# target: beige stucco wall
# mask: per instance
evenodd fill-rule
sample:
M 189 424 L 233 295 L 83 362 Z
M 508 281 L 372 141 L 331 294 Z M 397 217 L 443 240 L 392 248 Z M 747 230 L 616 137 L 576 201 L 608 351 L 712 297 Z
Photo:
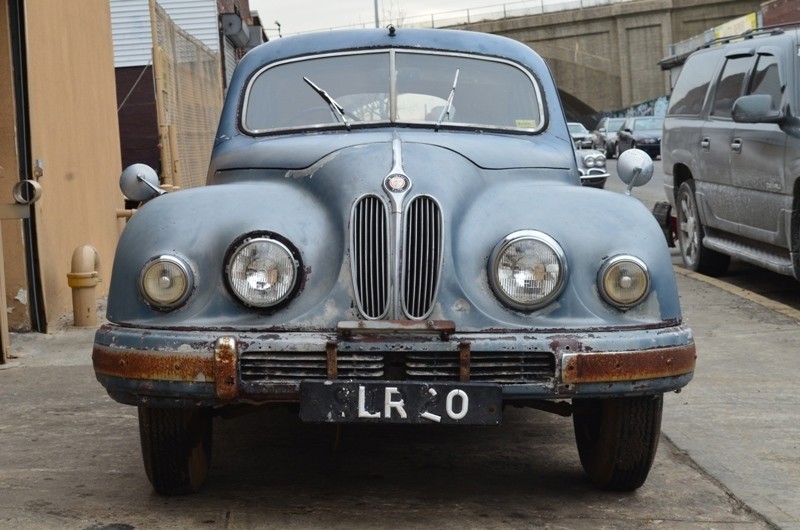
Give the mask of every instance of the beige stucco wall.
M 109 1 L 105 0 L 83 0 L 79 2 L 55 0 L 25 0 L 25 11 L 32 160 L 42 160 L 43 172 L 39 181 L 43 189 L 43 196 L 35 205 L 41 280 L 44 294 L 48 329 L 61 317 L 72 312 L 71 290 L 66 283 L 73 251 L 80 245 L 93 245 L 99 251 L 103 278 L 97 289 L 98 296 L 107 293 L 113 255 L 119 233 L 115 210 L 123 205 L 117 178 L 121 170 Z

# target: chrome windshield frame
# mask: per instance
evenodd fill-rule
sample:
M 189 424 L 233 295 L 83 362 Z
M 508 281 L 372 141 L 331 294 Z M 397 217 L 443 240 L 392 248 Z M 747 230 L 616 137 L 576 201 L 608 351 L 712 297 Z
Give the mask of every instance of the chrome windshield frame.
M 541 88 L 535 77 L 528 69 L 516 62 L 497 57 L 468 53 L 431 50 L 398 49 L 389 47 L 379 49 L 336 52 L 303 56 L 275 62 L 260 68 L 248 80 L 238 115 L 238 128 L 244 133 L 250 136 L 262 136 L 291 134 L 307 131 L 321 131 L 345 129 L 345 125 L 341 123 L 324 123 L 262 129 L 250 129 L 246 126 L 247 120 L 247 112 L 250 106 L 253 87 L 258 78 L 269 70 L 283 65 L 312 60 L 335 57 L 358 56 L 373 54 L 388 54 L 389 64 L 389 119 L 372 121 L 350 121 L 351 129 L 381 127 L 402 125 L 423 128 L 437 129 L 435 121 L 419 120 L 398 120 L 397 54 L 431 55 L 449 57 L 459 57 L 508 65 L 523 73 L 530 81 L 535 97 L 535 103 L 539 112 L 538 123 L 533 127 L 515 127 L 453 121 L 443 122 L 439 128 L 448 128 L 460 130 L 488 130 L 518 134 L 528 134 L 537 133 L 543 130 L 548 119 L 547 110 L 543 101 Z

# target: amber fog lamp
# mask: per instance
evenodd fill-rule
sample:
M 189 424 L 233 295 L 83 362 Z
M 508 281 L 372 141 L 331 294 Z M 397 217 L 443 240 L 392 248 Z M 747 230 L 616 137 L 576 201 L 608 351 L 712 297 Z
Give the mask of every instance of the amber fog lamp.
M 553 238 L 541 232 L 529 230 L 512 233 L 497 245 L 490 259 L 491 268 L 490 273 L 491 285 L 496 295 L 507 305 L 515 309 L 530 310 L 544 306 L 556 298 L 565 284 L 566 266 L 564 254 L 561 248 Z
M 604 299 L 609 303 L 621 309 L 627 309 L 639 303 L 646 297 L 650 287 L 649 273 L 643 261 L 632 256 L 617 256 L 608 260 L 601 269 L 599 276 L 600 291 Z
M 161 256 L 150 261 L 143 269 L 140 280 L 140 290 L 150 305 L 160 309 L 171 309 L 179 306 L 184 303 L 189 296 L 193 286 L 193 275 L 188 265 L 179 258 L 172 256 Z
M 270 307 L 280 303 L 288 298 L 292 292 L 297 280 L 297 272 L 298 264 L 290 250 L 283 243 L 267 237 L 260 237 L 245 240 L 232 254 L 228 266 L 228 280 L 231 288 L 236 296 L 247 305 L 255 307 Z

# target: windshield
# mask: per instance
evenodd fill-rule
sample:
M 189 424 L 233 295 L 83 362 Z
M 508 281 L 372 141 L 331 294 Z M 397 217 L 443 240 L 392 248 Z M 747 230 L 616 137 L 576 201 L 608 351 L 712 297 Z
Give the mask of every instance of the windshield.
M 617 132 L 625 122 L 624 117 L 619 119 L 609 119 L 607 126 L 607 131 L 612 132 Z
M 538 89 L 531 76 L 520 68 L 510 63 L 470 56 L 432 53 L 383 51 L 379 52 L 322 56 L 284 62 L 268 67 L 257 74 L 249 84 L 243 104 L 242 124 L 245 131 L 255 134 L 285 129 L 392 123 L 407 123 L 429 125 L 434 128 L 441 126 L 477 126 L 536 131 L 542 127 L 542 107 Z
M 633 120 L 633 130 L 661 130 L 663 126 L 663 118 L 643 118 L 639 119 Z
M 568 122 L 568 126 L 570 133 L 577 134 L 579 133 L 582 134 L 588 133 L 588 130 L 580 123 L 572 122 Z

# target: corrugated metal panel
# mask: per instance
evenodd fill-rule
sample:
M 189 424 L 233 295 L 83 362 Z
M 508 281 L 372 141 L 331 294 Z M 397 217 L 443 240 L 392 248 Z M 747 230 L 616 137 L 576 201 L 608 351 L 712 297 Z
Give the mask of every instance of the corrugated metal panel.
M 151 58 L 152 48 L 149 9 L 149 0 L 110 0 L 112 28 L 115 59 L 115 67 L 125 67 L 147 65 Z M 160 0 L 159 4 L 163 7 L 173 21 L 191 35 L 198 39 L 215 52 L 219 50 L 218 14 L 215 0 Z
M 234 46 L 227 38 L 223 39 L 224 45 L 224 57 L 225 79 L 225 87 L 228 87 L 237 63 L 236 52 Z

